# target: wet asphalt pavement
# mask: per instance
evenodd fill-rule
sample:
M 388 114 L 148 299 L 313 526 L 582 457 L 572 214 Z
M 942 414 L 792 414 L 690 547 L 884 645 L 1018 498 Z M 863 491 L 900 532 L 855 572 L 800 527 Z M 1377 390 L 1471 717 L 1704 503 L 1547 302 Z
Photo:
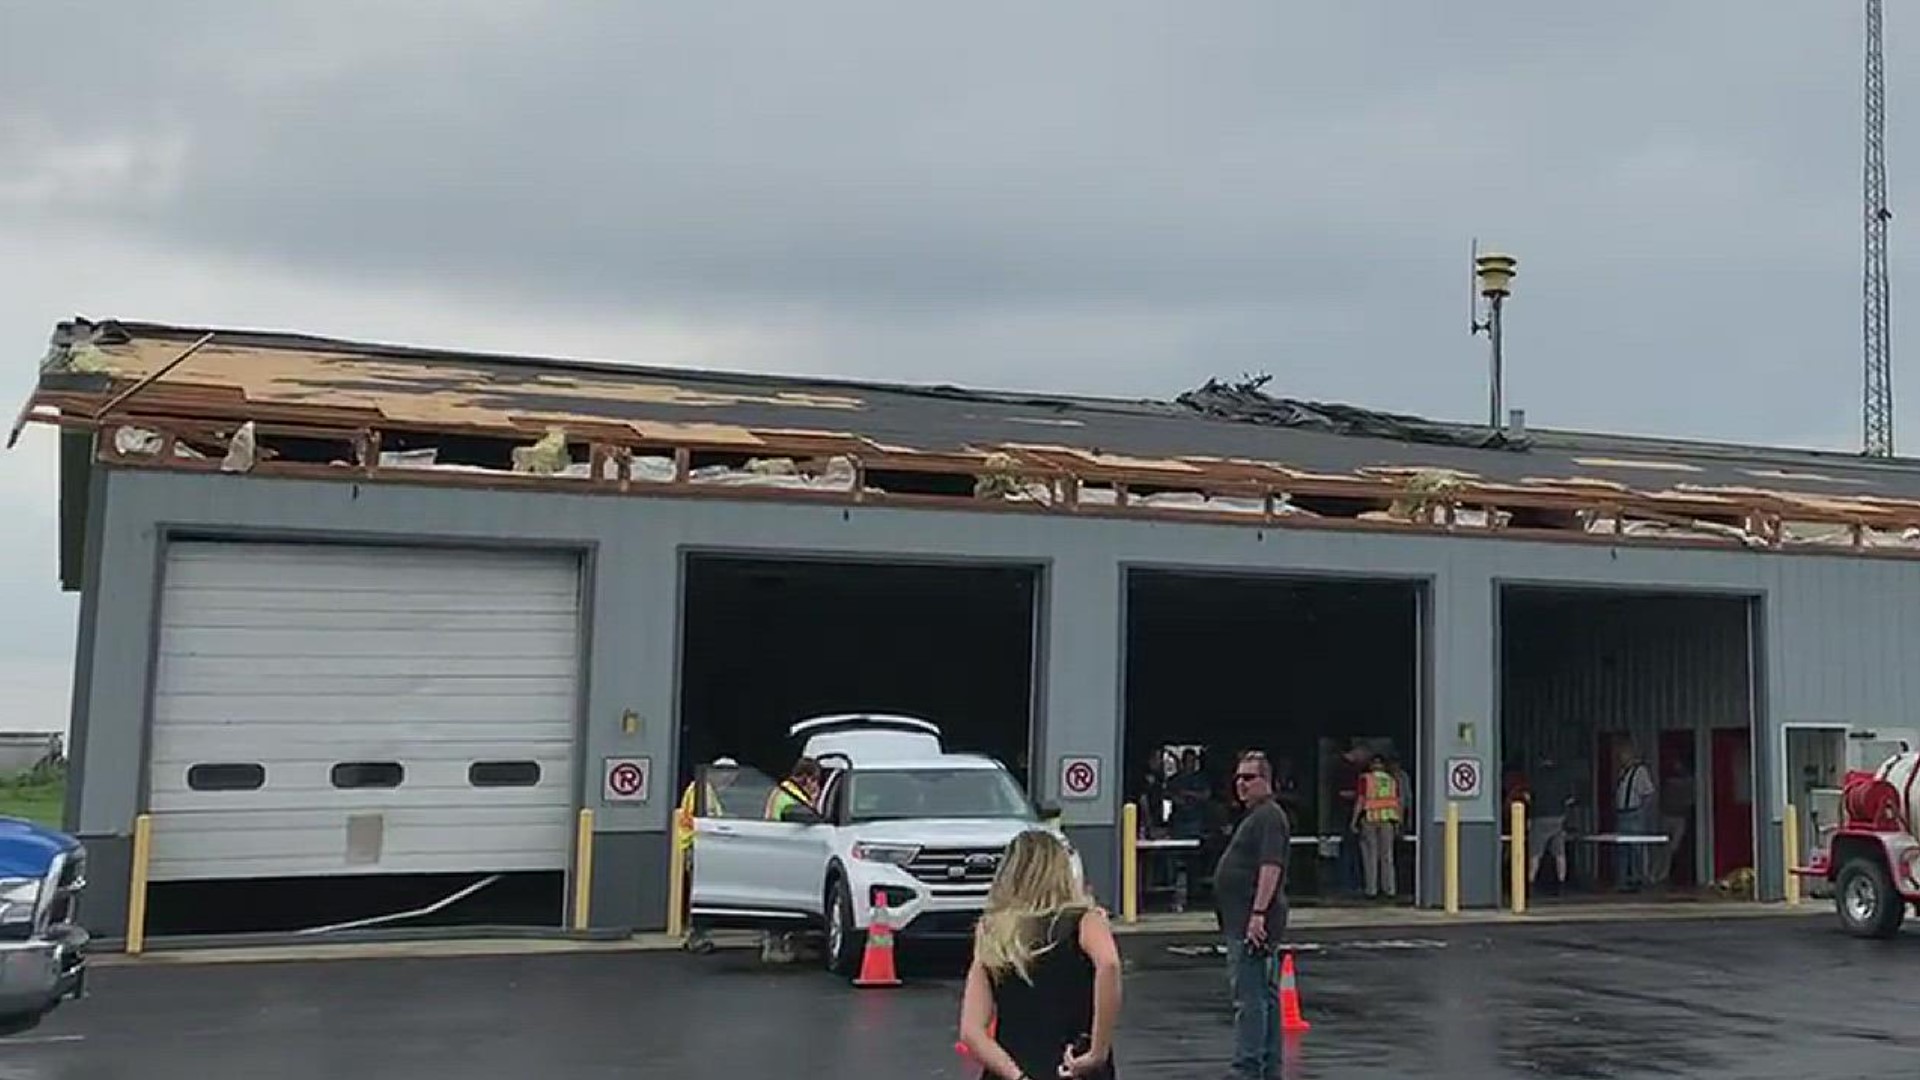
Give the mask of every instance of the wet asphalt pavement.
M 99 969 L 88 1000 L 69 1006 L 25 1040 L 0 1040 L 0 1080 L 407 1078 L 439 1075 L 474 1080 L 646 1077 L 930 1078 L 968 1076 L 953 1053 L 959 987 L 957 962 L 906 963 L 907 987 L 860 992 L 810 967 L 762 968 L 753 952 L 702 956 L 634 953 Z M 1315 1027 L 1294 1046 L 1288 1077 L 1568 1077 L 1904 1078 L 1920 1075 L 1920 930 L 1889 942 L 1854 941 L 1819 917 L 1302 934 L 1298 968 L 1306 1015 Z M 1229 1032 L 1222 959 L 1179 952 L 1182 939 L 1130 937 L 1119 1074 L 1127 1079 L 1214 1077 L 1223 1071 Z

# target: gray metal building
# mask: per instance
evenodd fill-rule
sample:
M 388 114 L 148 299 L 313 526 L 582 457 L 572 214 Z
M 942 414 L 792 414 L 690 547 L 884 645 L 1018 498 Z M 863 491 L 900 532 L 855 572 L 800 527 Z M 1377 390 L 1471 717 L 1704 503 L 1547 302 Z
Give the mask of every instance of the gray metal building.
M 1482 782 L 1460 804 L 1464 904 L 1500 902 L 1502 763 L 1582 759 L 1601 734 L 1630 733 L 1644 753 L 1685 745 L 1696 786 L 1687 813 L 1718 854 L 1695 853 L 1701 880 L 1745 862 L 1766 899 L 1781 894 L 1783 807 L 1810 783 L 1786 736 L 1797 725 L 1857 741 L 1907 729 L 1920 666 L 1920 470 L 1834 455 L 1534 431 L 1491 432 L 1271 399 L 1242 386 L 1163 403 L 1058 399 L 460 355 L 270 334 L 75 320 L 57 328 L 28 418 L 62 425 L 62 581 L 82 593 L 67 817 L 93 850 L 92 930 L 122 934 L 134 818 L 153 815 L 155 882 L 572 871 L 574 817 L 595 810 L 592 925 L 610 933 L 665 924 L 670 818 L 693 755 L 685 722 L 690 690 L 753 681 L 689 644 L 701 560 L 1022 568 L 1033 582 L 1018 762 L 1041 799 L 1056 803 L 1107 900 L 1118 887 L 1119 811 L 1138 758 L 1127 741 L 1136 580 L 1389 586 L 1407 595 L 1408 664 L 1392 651 L 1298 663 L 1312 637 L 1274 638 L 1271 672 L 1181 658 L 1175 681 L 1240 687 L 1254 720 L 1313 737 L 1320 715 L 1388 680 L 1408 687 L 1407 768 L 1418 796 L 1418 902 L 1440 903 L 1440 830 L 1453 765 L 1478 763 Z M 608 761 L 643 760 L 653 772 L 644 802 L 607 798 Z M 841 670 L 860 661 L 819 640 L 785 642 L 810 670 Z M 1061 787 L 1063 760 L 1097 760 L 1102 780 L 1090 798 Z M 1317 665 L 1333 688 L 1299 707 Z

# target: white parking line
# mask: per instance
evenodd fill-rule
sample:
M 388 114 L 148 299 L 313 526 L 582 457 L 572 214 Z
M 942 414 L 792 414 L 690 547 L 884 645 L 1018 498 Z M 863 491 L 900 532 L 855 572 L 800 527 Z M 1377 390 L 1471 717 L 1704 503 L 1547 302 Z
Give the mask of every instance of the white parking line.
M 76 1043 L 85 1041 L 85 1035 L 72 1034 L 71 1035 L 33 1036 L 22 1036 L 7 1038 L 0 1038 L 0 1048 L 15 1046 L 60 1044 L 65 1043 Z
M 1329 942 L 1287 942 L 1282 945 L 1283 950 L 1302 954 L 1341 951 L 1367 951 L 1444 949 L 1448 945 L 1444 941 L 1432 939 L 1373 939 Z M 1182 956 L 1225 956 L 1228 948 L 1223 944 L 1166 945 L 1167 953 Z

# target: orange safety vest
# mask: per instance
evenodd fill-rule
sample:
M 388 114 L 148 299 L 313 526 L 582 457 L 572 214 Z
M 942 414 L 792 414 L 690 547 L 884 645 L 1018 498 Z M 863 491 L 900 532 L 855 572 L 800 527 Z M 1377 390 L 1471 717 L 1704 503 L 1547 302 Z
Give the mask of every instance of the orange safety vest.
M 1391 773 L 1370 771 L 1363 776 L 1361 809 L 1368 821 L 1382 823 L 1398 821 L 1400 804 L 1397 778 Z

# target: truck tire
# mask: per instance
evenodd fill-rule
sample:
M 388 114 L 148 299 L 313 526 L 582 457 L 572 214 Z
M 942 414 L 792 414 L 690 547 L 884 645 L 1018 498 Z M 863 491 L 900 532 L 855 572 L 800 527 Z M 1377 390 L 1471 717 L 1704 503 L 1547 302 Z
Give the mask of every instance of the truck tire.
M 828 887 L 827 926 L 825 957 L 828 970 L 840 976 L 851 978 L 858 972 L 866 944 L 866 934 L 855 926 L 851 896 L 845 879 L 837 875 L 831 879 Z
M 18 1035 L 34 1030 L 40 1026 L 46 1014 L 42 1012 L 0 1015 L 0 1038 Z
M 1843 865 L 1838 876 L 1835 894 L 1837 911 L 1843 926 L 1849 933 L 1859 937 L 1890 938 L 1897 933 L 1905 914 L 1906 904 L 1894 888 L 1882 860 L 1876 856 L 1855 855 Z

